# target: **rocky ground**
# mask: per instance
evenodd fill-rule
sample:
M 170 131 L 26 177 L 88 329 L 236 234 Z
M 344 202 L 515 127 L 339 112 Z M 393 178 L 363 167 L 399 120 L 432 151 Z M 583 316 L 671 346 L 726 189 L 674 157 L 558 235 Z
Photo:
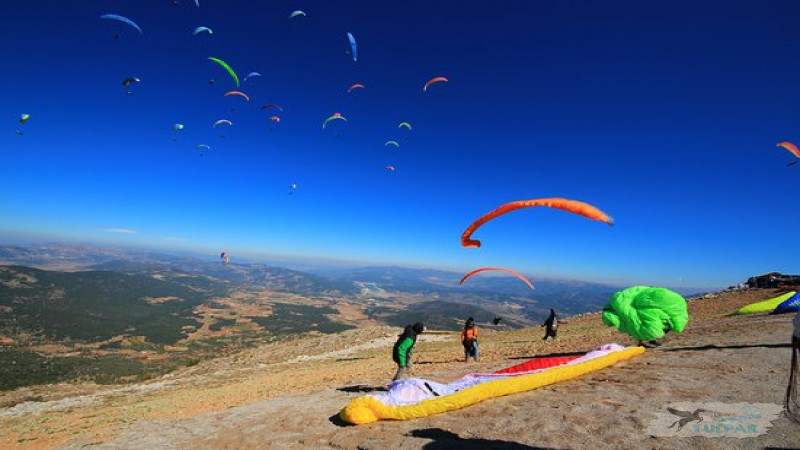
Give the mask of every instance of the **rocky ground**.
M 740 306 L 772 296 L 772 290 L 723 293 L 690 302 L 691 323 L 682 335 L 671 335 L 662 347 L 649 350 L 642 356 L 580 378 L 520 394 L 491 400 L 457 411 L 416 420 L 345 427 L 336 415 L 351 399 L 382 388 L 395 371 L 389 353 L 399 329 L 371 326 L 334 335 L 314 335 L 290 339 L 208 361 L 146 384 L 110 387 L 82 384 L 67 384 L 21 389 L 0 394 L 0 446 L 4 448 L 230 448 L 402 448 L 674 448 L 788 448 L 800 446 L 800 426 L 781 416 L 766 434 L 751 438 L 655 438 L 646 433 L 649 422 L 671 402 L 688 401 L 782 403 L 790 357 L 791 315 L 729 316 Z M 602 325 L 598 314 L 569 319 L 559 330 L 559 340 L 542 342 L 541 328 L 495 332 L 490 325 L 481 327 L 481 363 L 464 364 L 456 333 L 430 333 L 422 336 L 415 352 L 415 376 L 448 383 L 470 372 L 496 370 L 535 356 L 586 351 L 606 342 L 634 345 L 628 337 Z

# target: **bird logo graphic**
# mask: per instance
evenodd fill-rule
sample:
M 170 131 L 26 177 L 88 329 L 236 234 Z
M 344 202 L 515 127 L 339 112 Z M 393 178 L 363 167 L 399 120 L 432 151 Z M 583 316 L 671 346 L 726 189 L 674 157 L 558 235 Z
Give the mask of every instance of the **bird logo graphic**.
M 679 431 L 687 424 L 694 421 L 701 422 L 703 421 L 703 417 L 699 416 L 701 412 L 711 412 L 703 409 L 697 409 L 692 413 L 685 411 L 678 410 L 667 406 L 667 410 L 674 415 L 681 418 L 668 427 L 671 428 L 678 424 L 677 430 Z

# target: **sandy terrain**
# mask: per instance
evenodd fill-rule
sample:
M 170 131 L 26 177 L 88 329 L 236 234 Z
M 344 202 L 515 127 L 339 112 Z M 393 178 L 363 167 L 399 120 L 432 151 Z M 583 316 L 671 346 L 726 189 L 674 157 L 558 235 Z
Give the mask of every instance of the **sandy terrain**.
M 494 399 L 457 411 L 416 420 L 344 427 L 336 414 L 352 398 L 382 387 L 394 371 L 388 351 L 397 329 L 376 327 L 348 331 L 337 336 L 312 336 L 264 346 L 204 363 L 154 382 L 133 386 L 101 389 L 91 386 L 63 386 L 27 390 L 43 396 L 46 402 L 28 402 L 0 410 L 0 447 L 131 448 L 344 448 L 379 449 L 508 448 L 788 448 L 800 446 L 800 426 L 781 416 L 766 434 L 749 439 L 655 438 L 645 433 L 649 422 L 671 402 L 690 401 L 781 403 L 788 375 L 792 315 L 727 316 L 739 306 L 771 296 L 770 290 L 730 294 L 690 302 L 691 322 L 684 335 L 672 335 L 663 346 L 626 362 L 580 378 L 533 391 Z M 542 342 L 540 328 L 505 332 L 482 327 L 480 364 L 460 362 L 460 346 L 454 334 L 423 335 L 415 352 L 415 375 L 447 383 L 471 371 L 487 371 L 515 364 L 528 357 L 588 350 L 607 341 L 631 346 L 630 339 L 603 325 L 595 314 L 569 320 L 559 331 L 559 340 Z

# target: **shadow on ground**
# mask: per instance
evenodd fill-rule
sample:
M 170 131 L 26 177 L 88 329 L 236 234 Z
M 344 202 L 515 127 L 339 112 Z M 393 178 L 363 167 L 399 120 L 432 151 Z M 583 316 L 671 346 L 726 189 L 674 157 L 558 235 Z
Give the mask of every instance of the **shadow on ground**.
M 513 360 L 526 359 L 542 358 L 559 357 L 579 356 L 583 356 L 586 352 L 567 352 L 565 353 L 554 353 L 543 355 L 524 356 L 514 357 L 508 358 Z
M 432 440 L 432 442 L 426 444 L 421 447 L 426 450 L 442 450 L 451 449 L 466 450 L 493 449 L 516 450 L 547 450 L 542 447 L 535 447 L 510 441 L 485 439 L 479 438 L 462 438 L 455 433 L 438 428 L 421 429 L 412 430 L 408 435 L 413 437 Z
M 380 386 L 358 385 L 351 385 L 353 386 L 348 386 L 337 388 L 338 391 L 352 393 L 364 393 L 380 391 L 386 391 L 388 390 L 386 386 Z
M 768 344 L 736 345 L 722 346 L 712 345 L 708 345 L 692 347 L 679 347 L 663 349 L 661 351 L 669 352 L 676 351 L 700 351 L 718 349 L 716 350 L 727 349 L 761 348 L 791 348 L 791 343 L 766 343 Z

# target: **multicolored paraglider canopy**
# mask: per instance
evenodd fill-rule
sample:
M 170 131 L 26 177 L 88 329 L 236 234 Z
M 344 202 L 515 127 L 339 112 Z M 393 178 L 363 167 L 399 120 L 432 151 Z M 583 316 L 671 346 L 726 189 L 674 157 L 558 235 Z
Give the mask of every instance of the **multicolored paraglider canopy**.
M 764 312 L 770 312 L 774 310 L 785 301 L 795 295 L 795 290 L 790 292 L 787 292 L 772 298 L 746 305 L 735 312 L 736 315 L 743 315 Z
M 447 385 L 415 377 L 390 383 L 388 392 L 364 396 L 353 400 L 339 413 L 341 419 L 350 424 L 366 424 L 381 420 L 409 420 L 460 409 L 491 398 L 523 392 L 567 380 L 602 369 L 644 353 L 644 347 L 622 347 L 616 344 L 608 344 L 582 356 L 552 357 L 537 358 L 515 366 L 491 373 L 471 373 Z
M 338 112 L 335 112 L 334 114 L 329 117 L 323 122 L 322 127 L 324 130 L 327 126 L 327 124 L 333 120 L 341 120 L 347 123 L 347 119 Z
M 800 311 L 800 293 L 796 293 L 781 303 L 773 310 L 771 314 L 779 314 L 792 313 Z

